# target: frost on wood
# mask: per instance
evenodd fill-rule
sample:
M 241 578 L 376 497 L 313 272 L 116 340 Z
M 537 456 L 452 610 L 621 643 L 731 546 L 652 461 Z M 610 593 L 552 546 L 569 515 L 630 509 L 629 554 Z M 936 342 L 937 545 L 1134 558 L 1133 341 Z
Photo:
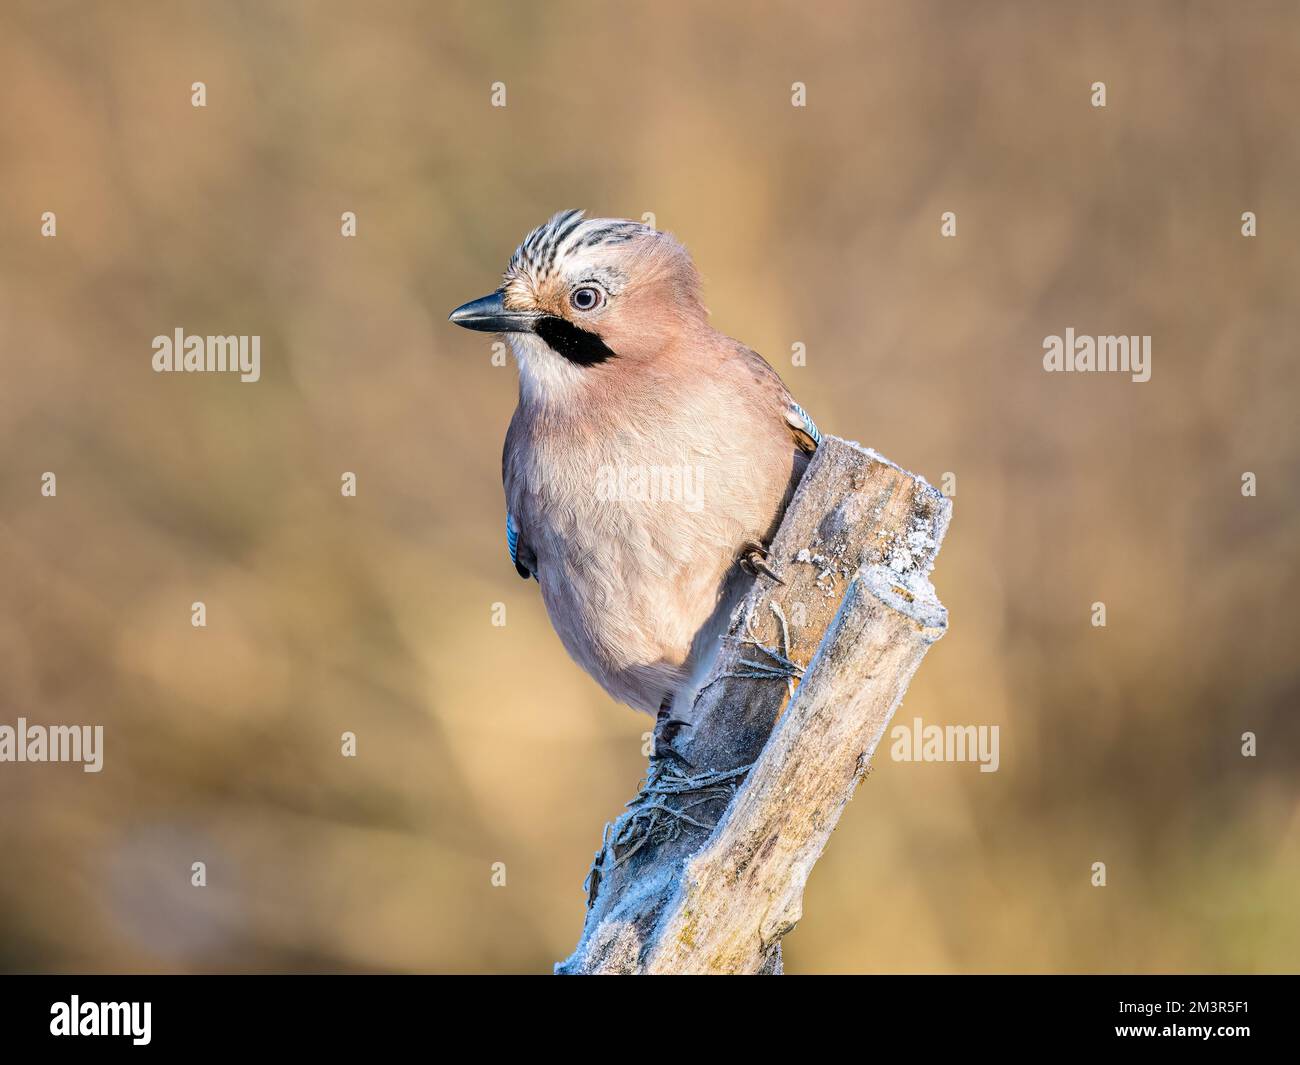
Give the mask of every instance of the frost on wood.
M 951 504 L 928 483 L 856 444 L 824 436 L 771 545 L 769 561 L 785 584 L 759 576 L 736 611 L 689 717 L 689 726 L 660 739 L 642 790 L 607 831 L 588 880 L 589 904 L 583 935 L 575 954 L 556 967 L 558 973 L 744 973 L 780 971 L 780 940 L 800 918 L 803 887 L 925 652 L 946 629 L 946 614 L 928 579 L 948 524 Z

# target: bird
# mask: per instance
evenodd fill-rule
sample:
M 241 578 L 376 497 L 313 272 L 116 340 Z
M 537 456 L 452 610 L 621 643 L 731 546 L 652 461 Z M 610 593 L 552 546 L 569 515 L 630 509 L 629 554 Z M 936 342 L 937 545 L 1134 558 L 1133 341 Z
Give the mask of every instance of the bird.
M 640 222 L 566 210 L 530 232 L 512 254 L 499 288 L 450 312 L 450 323 L 504 336 L 519 370 L 519 401 L 506 433 L 503 454 L 507 551 L 519 576 L 537 581 L 551 623 L 570 656 L 614 699 L 660 719 L 690 725 L 690 709 L 733 611 L 756 578 L 780 580 L 766 549 L 822 435 L 775 371 L 759 354 L 714 328 L 701 298 L 701 278 L 687 249 L 672 235 Z

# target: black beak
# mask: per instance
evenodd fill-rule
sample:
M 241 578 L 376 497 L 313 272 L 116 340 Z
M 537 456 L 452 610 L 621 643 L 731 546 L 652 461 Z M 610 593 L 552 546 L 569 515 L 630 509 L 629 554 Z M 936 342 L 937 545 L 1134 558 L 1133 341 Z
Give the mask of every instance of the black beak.
M 449 321 L 462 327 L 474 330 L 500 333 L 532 331 L 538 316 L 531 312 L 510 311 L 504 307 L 502 291 L 498 290 L 490 295 L 469 302 L 454 310 L 449 316 Z

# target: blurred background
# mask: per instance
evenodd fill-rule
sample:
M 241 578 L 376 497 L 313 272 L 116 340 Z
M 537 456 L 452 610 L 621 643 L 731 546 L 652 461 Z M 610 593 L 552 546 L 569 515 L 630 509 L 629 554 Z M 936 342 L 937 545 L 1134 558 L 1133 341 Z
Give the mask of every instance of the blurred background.
M 1295 606 L 1300 590 L 1297 397 L 1300 13 L 1294 4 L 941 4 L 51 3 L 6 3 L 0 26 L 0 720 L 105 725 L 105 767 L 97 776 L 72 765 L 0 764 L 0 969 L 55 971 L 546 971 L 576 945 L 584 912 L 582 882 L 604 826 L 635 792 L 649 719 L 612 703 L 562 652 L 533 584 L 518 580 L 505 554 L 499 453 L 517 389 L 514 365 L 492 366 L 492 338 L 448 326 L 449 310 L 492 289 L 519 239 L 558 208 L 655 220 L 694 252 L 716 325 L 765 354 L 825 431 L 866 443 L 935 482 L 956 475 L 955 520 L 933 577 L 952 626 L 921 667 L 897 720 L 1001 726 L 1001 768 L 891 762 L 886 743 L 809 882 L 803 923 L 785 942 L 789 972 L 1294 971 L 1300 958 L 1300 693 Z M 152 372 L 152 339 L 175 330 L 262 336 L 262 380 Z M 1065 331 L 1153 335 L 1153 378 L 1043 373 L 1042 340 Z M 942 212 L 957 212 L 958 237 L 939 237 Z M 357 212 L 357 237 L 340 237 L 341 212 Z M 342 731 L 356 732 L 358 757 L 340 757 Z M 1106 82 L 1107 108 L 1090 106 L 1092 82 Z M 1108 886 L 1090 886 L 1092 862 L 1107 863 Z M 358 474 L 356 499 L 339 494 L 344 471 Z M 1242 472 L 1258 475 L 1258 497 L 1241 496 Z M 1242 732 L 1258 735 L 1258 757 L 1241 756 Z M 1258 237 L 1240 235 L 1245 210 L 1258 214 Z M 57 238 L 40 236 L 44 211 L 57 213 Z M 207 888 L 189 886 L 196 860 L 207 863 Z M 40 495 L 42 472 L 57 473 L 57 497 Z

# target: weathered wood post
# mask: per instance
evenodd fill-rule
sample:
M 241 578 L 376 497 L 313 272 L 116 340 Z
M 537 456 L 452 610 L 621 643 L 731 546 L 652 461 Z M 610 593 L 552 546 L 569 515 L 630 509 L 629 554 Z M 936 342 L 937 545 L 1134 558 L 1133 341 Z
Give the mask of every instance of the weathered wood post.
M 928 579 L 948 524 L 951 503 L 929 484 L 857 444 L 824 436 L 771 545 L 769 561 L 785 584 L 760 575 L 737 611 L 692 713 L 692 726 L 661 741 L 642 790 L 607 831 L 588 881 L 589 907 L 581 940 L 573 956 L 555 967 L 558 973 L 752 973 L 780 971 L 780 940 L 800 919 L 803 887 L 926 651 L 946 630 L 946 613 Z

